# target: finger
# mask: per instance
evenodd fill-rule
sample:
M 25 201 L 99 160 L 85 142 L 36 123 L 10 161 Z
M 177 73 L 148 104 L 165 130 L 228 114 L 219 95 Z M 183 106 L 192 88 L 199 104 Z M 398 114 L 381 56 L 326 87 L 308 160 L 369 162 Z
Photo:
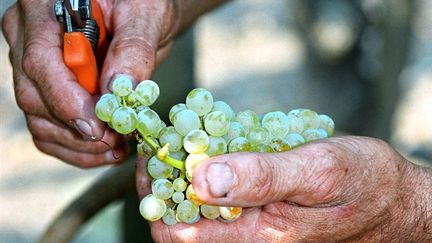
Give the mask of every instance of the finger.
M 11 48 L 15 46 L 18 40 L 19 34 L 20 34 L 18 26 L 22 24 L 20 20 L 18 9 L 16 4 L 14 4 L 8 9 L 6 11 L 2 19 L 2 31 L 8 44 Z
M 106 93 L 109 89 L 109 84 L 111 79 L 117 74 L 126 74 L 131 76 L 138 80 L 150 79 L 156 65 L 157 52 L 162 35 L 162 31 L 164 19 L 164 14 L 170 6 L 170 5 L 152 1 L 120 1 L 113 7 L 113 38 L 108 50 L 101 76 L 102 83 L 101 90 Z
M 342 204 L 348 200 L 352 200 L 364 191 L 363 186 L 380 180 L 372 170 L 378 168 L 370 158 L 374 154 L 373 147 L 360 149 L 363 144 L 378 144 L 378 140 L 363 138 L 334 138 L 328 140 L 305 145 L 294 150 L 283 153 L 237 153 L 211 158 L 198 165 L 193 174 L 193 184 L 198 196 L 208 203 L 217 205 L 252 206 L 266 205 L 272 202 L 288 201 L 307 206 L 325 206 Z M 383 149 L 382 144 L 378 147 Z
M 147 195 L 147 194 L 151 193 L 151 180 L 147 173 L 147 163 L 148 159 L 144 157 L 140 156 L 138 156 L 136 164 L 136 187 L 138 195 L 140 199 Z
M 33 139 L 36 146 L 39 150 L 47 154 L 51 155 L 64 161 L 75 166 L 83 168 L 91 168 L 93 167 L 111 164 L 117 164 L 124 160 L 127 156 L 127 146 L 117 147 L 109 151 L 103 153 L 95 154 L 86 153 L 74 151 L 57 144 L 48 142 L 44 142 L 34 139 Z
M 69 125 L 75 128 L 87 138 L 99 139 L 103 136 L 105 127 L 103 123 L 98 120 L 95 114 L 94 109 L 95 103 L 90 94 L 78 84 L 74 75 L 64 64 L 62 51 L 63 41 L 63 30 L 60 25 L 54 18 L 52 3 L 51 1 L 36 2 L 32 1 L 21 1 L 23 11 L 25 27 L 24 46 L 24 50 L 22 64 L 23 70 L 28 77 L 35 82 L 41 92 L 42 96 L 50 111 L 64 123 Z
M 81 136 L 76 132 L 71 130 L 67 127 L 55 124 L 45 118 L 29 115 L 27 118 L 27 125 L 34 138 L 40 141 L 45 142 L 55 143 L 69 149 L 79 152 L 97 154 L 109 151 L 115 147 L 119 147 L 126 144 L 126 137 L 122 136 L 107 129 L 101 140 L 102 141 L 83 140 Z

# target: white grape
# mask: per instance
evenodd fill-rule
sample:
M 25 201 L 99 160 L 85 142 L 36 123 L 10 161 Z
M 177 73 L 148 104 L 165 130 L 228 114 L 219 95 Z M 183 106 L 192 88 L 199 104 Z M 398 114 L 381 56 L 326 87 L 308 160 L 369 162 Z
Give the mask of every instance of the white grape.
M 213 105 L 213 107 L 211 111 L 222 111 L 230 120 L 234 120 L 235 118 L 235 114 L 233 110 L 226 102 L 222 101 L 215 101 Z
M 173 119 L 176 113 L 182 110 L 183 110 L 187 109 L 186 105 L 184 103 L 180 103 L 175 105 L 170 109 L 169 114 L 169 119 L 173 125 L 174 122 Z
M 227 151 L 227 144 L 226 140 L 222 137 L 209 136 L 209 144 L 208 149 L 204 152 L 210 157 L 222 154 L 225 154 Z
M 133 84 L 130 76 L 126 75 L 119 75 L 112 81 L 111 88 L 112 92 L 117 96 L 122 97 L 126 96 L 130 94 L 132 90 Z
M 308 109 L 304 109 L 300 111 L 297 116 L 298 117 L 302 119 L 304 124 L 304 130 L 311 129 L 315 129 L 319 128 L 320 124 L 320 118 L 318 114 L 314 111 Z
M 189 153 L 192 154 L 202 153 L 207 150 L 207 149 L 209 145 L 209 138 L 206 132 L 202 130 L 196 129 L 191 131 L 184 137 L 183 142 L 184 149 Z
M 285 138 L 285 140 L 290 147 L 293 148 L 297 147 L 305 143 L 306 142 L 304 138 L 300 134 L 296 133 L 289 133 Z
M 164 144 L 169 144 L 169 152 L 175 152 L 180 150 L 183 146 L 183 138 L 176 130 L 173 126 L 171 126 L 164 128 L 161 132 L 161 134 L 159 140 L 162 146 L 166 145 Z
M 258 152 L 266 152 L 268 153 L 275 152 L 271 146 L 267 144 L 254 144 L 256 145 L 252 145 L 251 150 L 251 151 Z
M 296 133 L 301 134 L 304 130 L 304 123 L 302 119 L 292 114 L 288 114 L 287 117 L 288 117 L 289 125 L 288 124 L 289 129 L 289 133 Z
M 270 112 L 264 115 L 263 119 L 262 120 L 262 126 L 268 130 L 273 136 L 274 137 L 284 138 L 288 132 L 289 126 L 289 120 L 287 116 L 282 112 L 278 111 L 274 112 Z
M 275 138 L 273 139 L 272 139 L 269 145 L 270 145 L 275 152 L 282 152 L 290 150 L 291 148 L 290 146 L 285 139 L 279 138 Z
M 176 113 L 173 119 L 173 124 L 175 128 L 180 135 L 185 136 L 191 131 L 197 129 L 201 128 L 201 123 L 198 115 L 194 111 L 187 109 L 180 111 Z
M 173 193 L 172 196 L 172 200 L 173 202 L 178 203 L 182 202 L 185 198 L 183 192 L 182 192 L 177 191 Z
M 133 109 L 129 107 L 119 107 L 113 114 L 111 123 L 113 128 L 119 133 L 124 134 L 128 134 L 132 132 L 136 129 L 137 123 L 138 125 L 137 115 Z
M 320 114 L 322 115 L 319 115 L 320 119 L 320 124 L 319 128 L 324 129 L 329 137 L 333 136 L 334 131 L 335 127 L 335 124 L 333 120 L 328 116 L 324 114 Z
M 196 112 L 199 116 L 203 116 L 208 113 L 210 112 L 213 107 L 213 97 L 211 93 L 207 90 L 203 88 L 196 88 L 189 92 L 189 93 L 186 98 L 186 104 L 187 108 Z
M 228 143 L 232 140 L 238 137 L 246 137 L 247 133 L 246 134 L 246 130 L 241 123 L 237 122 L 231 122 L 227 134 L 224 136 L 226 140 Z
M 252 145 L 259 144 L 265 144 L 269 143 L 271 139 L 271 135 L 267 129 L 263 127 L 255 127 L 250 130 L 247 136 L 247 138 L 250 142 Z
M 205 204 L 201 205 L 200 208 L 201 213 L 205 218 L 210 219 L 215 219 L 219 217 L 220 215 L 219 208 L 220 207 L 211 205 Z
M 248 131 L 253 128 L 259 125 L 259 118 L 257 114 L 253 111 L 249 110 L 245 110 L 237 113 L 235 120 L 243 125 L 244 128 Z
M 160 128 L 161 122 L 160 118 L 156 112 L 150 109 L 146 109 L 139 112 L 137 118 L 138 116 L 138 122 L 137 129 L 143 136 L 147 136 L 157 134 Z
M 162 218 L 163 222 L 167 225 L 175 225 L 177 223 L 176 214 L 174 210 L 170 208 L 167 208 L 166 212 Z
M 173 171 L 173 167 L 161 161 L 156 157 L 158 156 L 154 156 L 148 161 L 147 168 L 148 172 L 152 178 L 159 179 L 167 178 L 170 176 Z
M 327 133 L 322 129 L 308 129 L 302 133 L 302 135 L 304 138 L 306 142 L 316 141 L 317 140 L 322 139 L 327 137 Z
M 153 194 L 156 198 L 164 200 L 169 199 L 172 195 L 174 191 L 173 185 L 172 184 L 169 180 L 165 179 L 157 179 L 152 182 L 152 184 L 151 188 Z
M 178 150 L 180 151 L 171 152 L 170 151 L 169 156 L 173 158 L 179 160 L 183 160 L 181 161 L 185 160 L 186 156 L 186 152 L 182 149 Z
M 240 207 L 219 207 L 220 216 L 224 219 L 229 221 L 233 221 L 240 217 L 240 216 L 242 212 L 242 208 Z
M 154 81 L 150 80 L 144 80 L 137 85 L 134 92 L 135 92 L 135 96 L 137 100 L 139 100 L 140 103 L 145 106 L 149 106 L 153 104 L 157 99 L 159 96 L 160 92 L 159 87 Z
M 205 130 L 211 135 L 216 136 L 222 136 L 226 134 L 227 133 L 230 126 L 230 118 L 229 118 L 221 111 L 213 111 L 205 116 L 204 123 Z
M 244 137 L 237 137 L 230 142 L 228 146 L 228 150 L 230 153 L 246 151 L 250 151 L 251 149 L 251 145 L 249 141 L 249 140 Z
M 180 178 L 176 178 L 173 182 L 173 187 L 175 191 L 180 192 L 185 191 L 187 187 L 187 183 L 184 179 Z
M 177 216 L 180 221 L 186 223 L 190 223 L 194 222 L 197 216 L 198 214 L 199 216 L 199 207 L 188 200 L 183 200 L 185 201 L 180 202 L 177 207 Z
M 155 197 L 153 194 L 149 194 L 141 200 L 139 207 L 140 212 L 143 217 L 147 220 L 150 221 L 154 221 L 158 220 L 163 217 L 166 211 L 166 205 L 164 201 Z
M 99 119 L 105 122 L 110 122 L 112 118 L 112 116 L 115 110 L 119 107 L 119 103 L 115 95 L 111 94 L 103 94 L 96 104 L 95 108 L 95 112 L 96 114 Z

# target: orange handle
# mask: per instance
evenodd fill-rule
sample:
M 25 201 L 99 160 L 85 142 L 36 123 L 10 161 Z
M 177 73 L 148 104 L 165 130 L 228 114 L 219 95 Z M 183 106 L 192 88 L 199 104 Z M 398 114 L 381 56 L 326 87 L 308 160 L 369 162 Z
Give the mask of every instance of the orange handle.
M 84 34 L 79 32 L 64 33 L 64 59 L 66 66 L 68 66 L 75 75 L 80 85 L 86 89 L 92 95 L 99 93 L 98 80 L 98 65 L 90 43 Z M 96 1 L 92 0 L 92 14 L 94 18 L 99 26 L 100 30 L 97 56 L 99 60 L 103 61 L 107 48 L 106 31 L 103 20 L 103 16 L 100 8 Z

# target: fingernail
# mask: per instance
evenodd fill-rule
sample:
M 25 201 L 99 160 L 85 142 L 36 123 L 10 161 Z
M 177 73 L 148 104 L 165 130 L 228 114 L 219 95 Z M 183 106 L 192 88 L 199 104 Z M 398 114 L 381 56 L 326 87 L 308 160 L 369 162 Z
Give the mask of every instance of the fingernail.
M 85 138 L 83 139 L 90 139 L 94 140 L 96 137 L 93 133 L 92 128 L 87 122 L 80 119 L 76 119 L 73 121 L 73 125 L 76 130 Z
M 215 197 L 221 197 L 225 196 L 232 188 L 234 184 L 234 176 L 230 168 L 226 163 L 221 163 L 217 162 L 210 165 L 207 170 L 207 177 L 206 177 L 209 187 L 210 193 Z

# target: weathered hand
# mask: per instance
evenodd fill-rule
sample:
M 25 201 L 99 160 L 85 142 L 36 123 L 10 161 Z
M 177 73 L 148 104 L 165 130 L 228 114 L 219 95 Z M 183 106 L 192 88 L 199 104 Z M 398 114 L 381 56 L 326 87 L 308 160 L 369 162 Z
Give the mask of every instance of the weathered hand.
M 24 111 L 29 129 L 33 136 L 34 143 L 41 151 L 55 156 L 69 163 L 82 167 L 91 167 L 109 163 L 117 163 L 128 154 L 124 138 L 109 129 L 95 117 L 94 108 L 97 97 L 93 97 L 77 83 L 75 76 L 64 64 L 62 51 L 64 27 L 56 21 L 53 9 L 53 0 L 21 0 L 7 11 L 3 19 L 3 31 L 10 47 L 10 57 L 13 68 L 15 94 L 18 105 Z M 99 0 L 103 12 L 107 30 L 112 38 L 101 75 L 101 90 L 107 93 L 109 82 L 116 73 L 128 74 L 139 80 L 149 79 L 155 67 L 168 53 L 172 39 L 171 31 L 174 27 L 174 14 L 172 1 L 150 0 L 145 1 L 139 0 L 123 1 Z M 96 141 L 102 140 L 110 145 Z
M 179 224 L 168 226 L 159 221 L 151 223 L 152 235 L 156 241 L 173 242 L 314 242 L 355 241 L 377 242 L 406 241 L 419 242 L 432 240 L 431 211 L 431 197 L 432 173 L 409 163 L 387 144 L 379 140 L 361 137 L 343 137 L 329 139 L 308 144 L 288 152 L 268 154 L 248 153 L 228 154 L 208 159 L 194 169 L 193 185 L 198 196 L 209 204 L 246 207 L 238 220 L 228 223 L 201 218 L 199 222 L 193 225 Z M 149 181 L 145 171 L 145 160 L 140 160 L 137 169 L 137 189 L 141 198 L 149 192 Z

